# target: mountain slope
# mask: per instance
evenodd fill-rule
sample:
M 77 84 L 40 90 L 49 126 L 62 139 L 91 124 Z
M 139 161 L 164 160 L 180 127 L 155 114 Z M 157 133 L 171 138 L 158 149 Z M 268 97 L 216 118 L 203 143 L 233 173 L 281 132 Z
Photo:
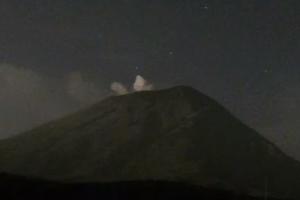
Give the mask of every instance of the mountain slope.
M 262 194 L 268 184 L 268 192 L 274 196 L 300 197 L 300 163 L 283 154 L 279 149 L 257 133 L 243 124 L 216 102 L 208 97 L 189 87 L 179 86 L 167 90 L 143 92 L 109 98 L 85 110 L 47 124 L 13 138 L 0 141 L 0 170 L 15 174 L 40 177 L 48 179 L 68 181 L 99 181 L 103 182 L 139 180 L 162 180 L 186 182 L 194 184 L 207 185 L 255 194 Z

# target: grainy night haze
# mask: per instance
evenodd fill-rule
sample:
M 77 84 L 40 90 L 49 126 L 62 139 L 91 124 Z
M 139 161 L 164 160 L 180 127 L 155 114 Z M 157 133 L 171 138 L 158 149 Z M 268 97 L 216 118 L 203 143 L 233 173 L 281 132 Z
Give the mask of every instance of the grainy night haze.
M 131 91 L 137 75 L 141 75 L 158 89 L 179 85 L 189 85 L 212 97 L 222 104 L 244 122 L 274 142 L 291 155 L 300 159 L 300 133 L 300 92 L 300 28 L 299 1 L 295 0 L 226 0 L 222 1 L 216 0 L 155 0 L 151 1 L 141 0 L 100 1 L 90 0 L 54 0 L 50 1 L 32 0 L 23 1 L 11 0 L 0 0 L 0 137 L 8 137 L 32 128 L 39 124 L 52 120 L 85 107 L 113 94 L 111 87 L 121 95 Z

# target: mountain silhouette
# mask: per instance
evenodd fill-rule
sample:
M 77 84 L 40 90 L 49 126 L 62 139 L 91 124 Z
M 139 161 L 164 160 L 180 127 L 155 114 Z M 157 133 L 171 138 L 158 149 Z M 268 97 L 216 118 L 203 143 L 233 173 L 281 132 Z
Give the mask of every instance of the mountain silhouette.
M 161 180 L 179 182 L 202 186 L 218 188 L 254 195 L 266 195 L 287 198 L 300 198 L 300 163 L 285 154 L 273 144 L 254 130 L 246 126 L 223 107 L 211 98 L 190 87 L 184 86 L 178 86 L 173 88 L 162 90 L 137 92 L 126 95 L 110 97 L 84 110 L 49 123 L 12 138 L 0 141 L 0 171 L 20 175 L 58 181 L 71 182 L 109 182 L 128 181 Z

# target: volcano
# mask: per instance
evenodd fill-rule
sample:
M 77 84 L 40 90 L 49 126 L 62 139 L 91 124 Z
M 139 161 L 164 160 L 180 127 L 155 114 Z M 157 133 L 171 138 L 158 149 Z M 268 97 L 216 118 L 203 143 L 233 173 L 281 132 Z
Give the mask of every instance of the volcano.
M 285 154 L 273 144 L 254 130 L 248 127 L 235 117 L 221 105 L 209 97 L 190 87 L 184 86 L 178 86 L 169 89 L 137 92 L 125 95 L 110 97 L 86 109 L 46 124 L 14 137 L 0 141 L 0 172 L 63 182 L 106 182 L 155 180 L 182 182 L 195 185 L 218 188 L 256 195 L 261 195 L 267 192 L 271 196 L 289 198 L 300 198 L 300 163 Z

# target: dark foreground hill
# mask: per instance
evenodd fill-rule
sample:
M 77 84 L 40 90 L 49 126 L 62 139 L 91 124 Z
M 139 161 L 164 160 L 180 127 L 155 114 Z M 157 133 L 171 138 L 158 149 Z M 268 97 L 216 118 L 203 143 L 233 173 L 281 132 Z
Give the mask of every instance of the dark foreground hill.
M 38 177 L 53 180 L 75 182 L 99 182 L 162 180 L 180 182 L 204 186 L 211 186 L 256 195 L 262 195 L 267 190 L 270 195 L 281 197 L 294 197 L 300 200 L 300 164 L 286 155 L 275 146 L 255 131 L 242 123 L 216 102 L 210 98 L 189 87 L 180 86 L 165 90 L 134 93 L 127 95 L 109 98 L 85 110 L 39 127 L 33 130 L 10 139 L 0 141 L 0 171 L 32 177 Z
M 67 200 L 65 199 L 80 200 L 97 200 L 101 199 L 106 200 L 181 200 L 185 199 L 192 200 L 262 200 L 264 199 L 245 195 L 237 194 L 223 190 L 209 189 L 176 182 L 156 181 L 139 181 L 108 183 L 75 183 L 69 184 L 50 181 L 46 181 L 35 179 L 30 179 L 23 177 L 14 176 L 5 174 L 1 174 L 0 177 L 1 199 L 10 200 L 47 200 L 60 199 Z M 270 198 L 267 200 L 276 200 L 271 198 Z

